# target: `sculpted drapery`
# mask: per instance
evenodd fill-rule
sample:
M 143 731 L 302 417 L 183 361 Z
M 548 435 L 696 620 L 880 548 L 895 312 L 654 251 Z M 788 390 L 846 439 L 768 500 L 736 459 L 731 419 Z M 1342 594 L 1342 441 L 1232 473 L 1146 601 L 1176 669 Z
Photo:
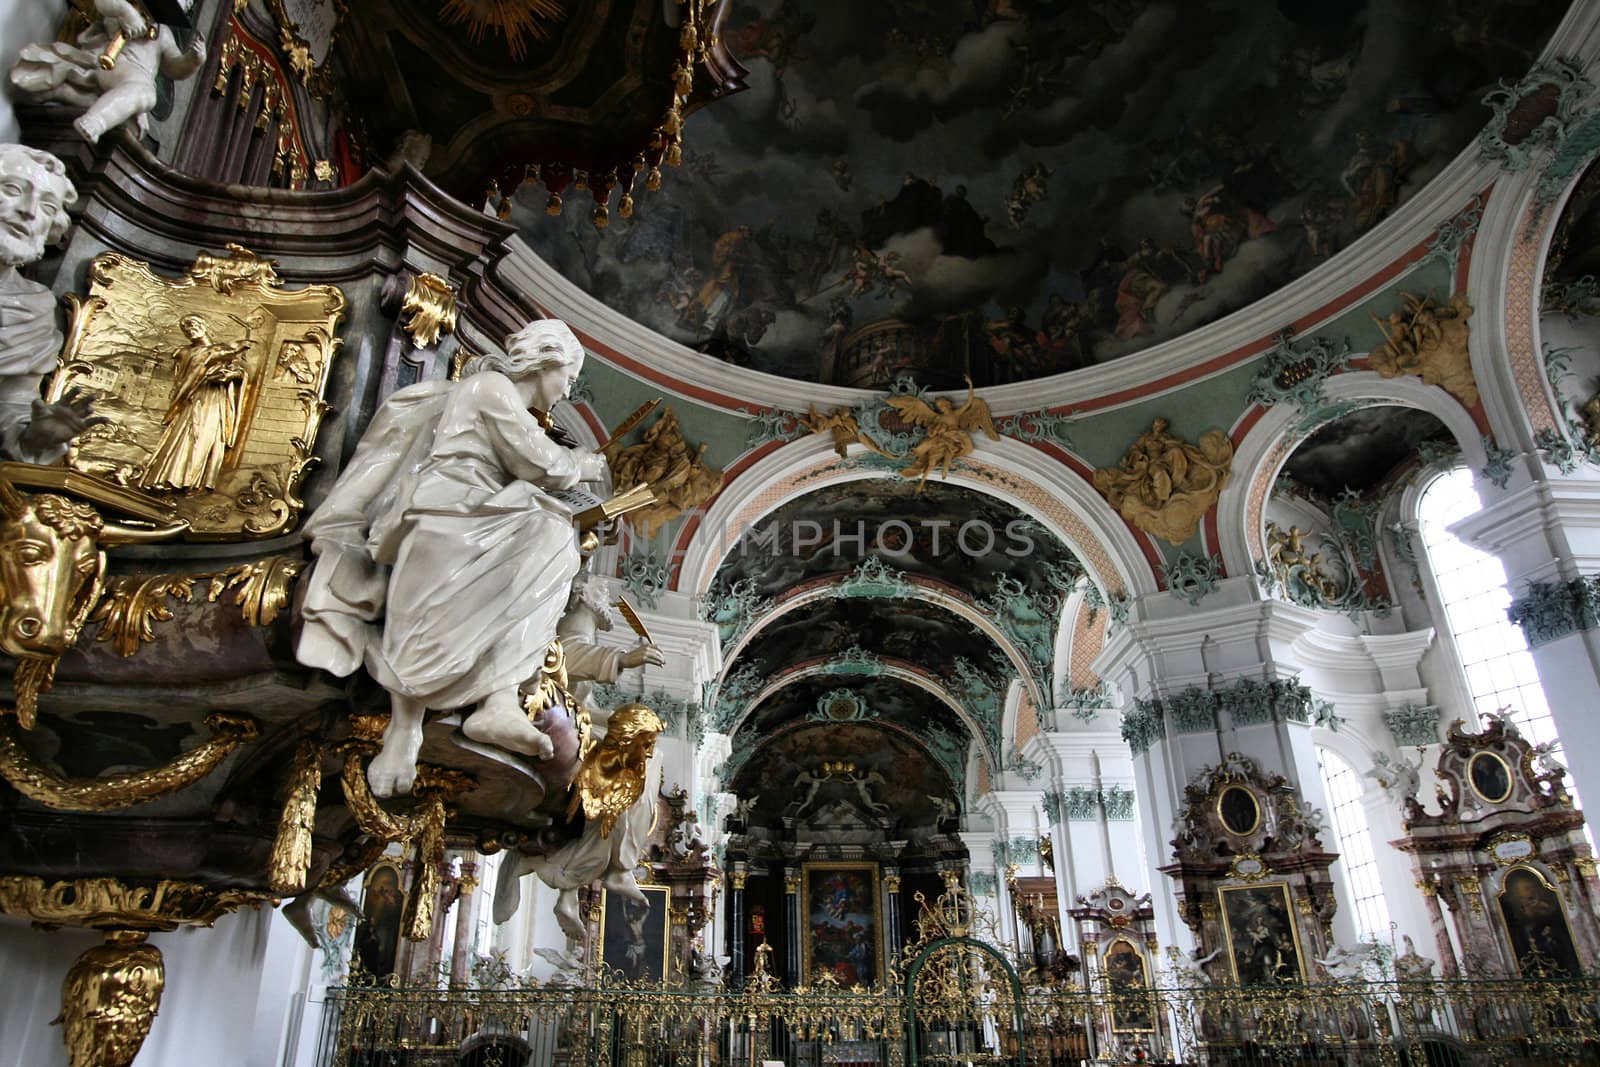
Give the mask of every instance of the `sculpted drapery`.
M 550 741 L 529 724 L 517 692 L 540 668 L 581 560 L 572 509 L 552 493 L 604 475 L 604 457 L 556 444 L 530 407 L 545 411 L 564 395 L 581 364 L 582 348 L 564 324 L 543 319 L 510 338 L 507 357 L 486 357 L 460 382 L 427 382 L 398 391 L 378 411 L 336 487 L 305 527 L 317 560 L 308 581 L 298 653 L 302 662 L 345 676 L 362 665 L 394 698 L 384 751 L 372 764 L 373 789 L 382 794 L 409 789 L 424 710 L 480 705 L 462 726 L 468 737 L 541 758 L 550 755 Z

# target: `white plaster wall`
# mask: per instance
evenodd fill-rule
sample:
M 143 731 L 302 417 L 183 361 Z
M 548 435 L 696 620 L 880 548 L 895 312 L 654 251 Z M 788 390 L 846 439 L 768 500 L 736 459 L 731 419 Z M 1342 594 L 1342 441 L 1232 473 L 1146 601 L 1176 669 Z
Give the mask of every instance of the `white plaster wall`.
M 0 73 L 8 74 L 23 46 L 27 43 L 54 40 L 58 24 L 65 14 L 65 5 L 54 0 L 8 0 L 0 5 Z M 20 128 L 16 117 L 11 86 L 7 77 L 0 92 L 0 142 L 17 142 L 20 136 Z
M 243 1067 L 282 1067 L 291 1033 L 294 1003 L 304 994 L 303 982 L 311 952 L 287 922 L 273 910 L 246 910 L 219 919 L 215 927 L 153 934 L 149 941 L 160 949 L 165 961 L 166 983 L 159 1014 L 133 1067 L 170 1067 L 181 1064 L 228 1064 Z M 80 930 L 41 932 L 8 918 L 0 924 L 0 1030 L 6 1039 L 0 1050 L 0 1064 L 18 1067 L 65 1067 L 67 1059 L 60 1029 L 48 1024 L 59 1013 L 61 984 L 76 955 L 103 940 L 98 934 Z

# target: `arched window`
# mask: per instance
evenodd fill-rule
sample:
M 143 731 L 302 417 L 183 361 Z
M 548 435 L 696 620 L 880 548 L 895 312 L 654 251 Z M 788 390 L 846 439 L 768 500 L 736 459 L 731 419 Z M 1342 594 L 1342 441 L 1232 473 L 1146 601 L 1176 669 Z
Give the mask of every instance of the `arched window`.
M 1372 837 L 1362 803 L 1364 789 L 1360 779 L 1347 760 L 1330 749 L 1318 747 L 1317 754 L 1332 829 L 1344 876 L 1346 889 L 1353 908 L 1357 937 L 1362 940 L 1378 940 L 1387 944 L 1390 934 L 1390 916 L 1384 897 L 1373 849 Z
M 1559 741 L 1550 710 L 1522 631 L 1507 618 L 1510 598 L 1501 561 L 1459 540 L 1447 527 L 1479 511 L 1482 507 L 1468 469 L 1456 468 L 1430 482 L 1419 500 L 1418 524 L 1444 612 L 1435 612 L 1436 623 L 1448 631 L 1465 672 L 1467 687 L 1480 716 L 1509 706 L 1511 719 L 1530 741 L 1539 745 Z

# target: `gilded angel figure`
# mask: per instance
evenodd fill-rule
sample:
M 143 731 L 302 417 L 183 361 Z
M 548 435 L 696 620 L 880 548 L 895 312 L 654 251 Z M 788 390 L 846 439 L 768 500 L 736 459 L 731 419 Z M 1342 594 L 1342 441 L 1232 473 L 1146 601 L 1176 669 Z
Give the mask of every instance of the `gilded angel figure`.
M 886 401 L 909 423 L 926 429 L 926 436 L 910 450 L 911 463 L 900 471 L 902 477 L 919 479 L 919 491 L 934 470 L 941 470 L 943 478 L 948 478 L 951 464 L 974 450 L 973 431 L 982 431 L 992 442 L 1000 439 L 992 420 L 987 402 L 976 397 L 972 380 L 968 377 L 969 396 L 959 409 L 946 397 L 937 398 L 932 407 L 917 396 L 892 396 Z

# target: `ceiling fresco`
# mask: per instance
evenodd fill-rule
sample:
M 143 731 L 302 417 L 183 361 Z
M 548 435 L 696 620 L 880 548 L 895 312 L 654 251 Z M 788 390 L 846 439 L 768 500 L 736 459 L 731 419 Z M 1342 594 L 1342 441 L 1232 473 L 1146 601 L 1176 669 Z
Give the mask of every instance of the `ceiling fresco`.
M 861 652 L 880 658 L 899 659 L 923 666 L 935 673 L 946 673 L 957 658 L 963 657 L 1000 676 L 1016 673 L 994 640 L 969 621 L 933 603 L 916 599 L 830 598 L 815 600 L 777 619 L 760 630 L 741 651 L 729 670 L 752 671 L 757 679 L 765 679 L 788 666 L 822 658 L 859 656 Z
M 726 45 L 749 70 L 747 89 L 691 116 L 685 124 L 684 176 L 642 199 L 632 218 L 598 230 L 581 210 L 545 216 L 543 190 L 525 188 L 512 218 L 535 249 L 589 293 L 632 318 L 713 358 L 799 379 L 879 388 L 906 371 L 935 389 L 1028 379 L 1122 357 L 1217 319 L 1313 268 L 1390 214 L 1467 145 L 1489 116 L 1482 94 L 1527 70 L 1568 5 L 1534 0 L 1333 0 L 1315 5 L 1284 0 L 1105 0 L 1076 4 L 1026 0 L 890 0 L 881 3 L 806 5 L 792 0 L 735 0 L 722 25 Z
M 941 700 L 924 690 L 892 678 L 821 676 L 798 680 L 768 697 L 752 712 L 741 728 L 765 735 L 793 722 L 809 721 L 842 723 L 859 721 L 882 722 L 901 727 L 914 736 L 939 732 L 964 739 L 968 732 L 958 716 Z
M 830 818 L 894 819 L 901 828 L 932 827 L 940 818 L 939 800 L 951 800 L 956 796 L 948 775 L 928 751 L 892 729 L 865 723 L 807 725 L 778 733 L 762 744 L 735 773 L 730 790 L 743 799 L 756 801 L 749 822 L 759 825 L 775 825 L 785 816 L 798 817 L 814 826 L 827 824 Z M 823 764 L 845 765 L 848 769 L 829 775 Z M 813 796 L 807 775 L 822 777 Z
M 875 555 L 887 567 L 906 575 L 940 579 L 979 600 L 994 595 L 1001 575 L 1015 577 L 1031 589 L 1048 590 L 1047 569 L 1054 567 L 1060 576 L 1076 571 L 1079 565 L 1070 550 L 1042 525 L 992 496 L 961 486 L 931 480 L 924 485 L 899 479 L 872 479 L 828 486 L 788 502 L 760 520 L 754 533 L 763 537 L 776 530 L 776 552 L 762 547 L 766 542 L 750 538 L 729 553 L 716 574 L 714 589 L 725 590 L 744 580 L 762 597 L 776 597 L 799 583 L 852 573 L 866 559 Z M 962 538 L 963 525 L 979 522 Z
M 1418 446 L 1426 442 L 1453 443 L 1453 439 L 1441 420 L 1426 412 L 1402 406 L 1384 405 L 1357 410 L 1330 422 L 1299 445 L 1284 466 L 1283 474 L 1330 501 L 1348 489 L 1364 494 L 1384 483 L 1417 456 Z

